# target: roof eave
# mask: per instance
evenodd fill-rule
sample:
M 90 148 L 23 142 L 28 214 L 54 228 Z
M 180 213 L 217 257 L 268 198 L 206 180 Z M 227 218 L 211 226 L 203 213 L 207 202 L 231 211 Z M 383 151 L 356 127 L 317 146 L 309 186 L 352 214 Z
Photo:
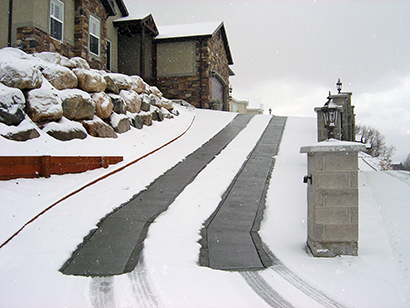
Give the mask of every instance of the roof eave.
M 124 0 L 116 0 L 116 2 L 120 10 L 122 16 L 128 16 L 129 14 L 129 12 L 124 2 L 122 1 Z
M 114 3 L 112 0 L 101 0 L 101 2 L 104 7 L 106 11 L 108 16 L 115 16 L 116 14 Z M 128 16 L 129 14 L 127 9 L 123 1 L 121 0 L 115 0 L 118 6 L 122 16 Z
M 201 35 L 183 36 L 169 37 L 159 38 L 155 38 L 155 41 L 160 42 L 167 42 L 186 41 L 197 41 L 207 39 L 212 37 L 211 33 L 206 35 Z
M 146 16 L 147 17 L 137 19 L 123 20 L 114 20 L 113 23 L 115 27 L 120 28 L 126 28 L 130 29 L 133 27 L 140 28 L 144 27 L 150 31 L 156 37 L 159 33 L 154 20 L 151 14 L 150 14 Z
M 218 30 L 220 29 L 222 34 L 222 37 L 226 51 L 228 62 L 229 65 L 233 65 L 234 64 L 232 56 L 230 49 L 228 40 L 226 32 L 224 25 L 224 23 L 222 22 Z

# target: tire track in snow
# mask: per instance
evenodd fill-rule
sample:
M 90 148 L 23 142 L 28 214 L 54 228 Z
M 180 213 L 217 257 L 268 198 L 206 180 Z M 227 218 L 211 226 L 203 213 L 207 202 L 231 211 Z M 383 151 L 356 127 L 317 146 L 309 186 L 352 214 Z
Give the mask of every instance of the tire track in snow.
M 141 259 L 138 263 L 136 268 L 131 272 L 126 275 L 130 279 L 132 288 L 133 294 L 139 306 L 138 307 L 150 308 L 153 307 L 159 307 L 159 300 L 157 295 L 155 291 L 152 286 L 153 285 L 149 277 L 147 269 L 143 260 Z
M 339 303 L 325 294 L 325 293 L 309 284 L 289 269 L 283 262 L 278 259 L 265 243 L 262 243 L 264 249 L 272 261 L 273 262 L 273 266 L 269 268 L 276 272 L 278 274 L 284 279 L 286 280 L 296 288 L 317 302 L 325 307 L 330 308 L 347 308 L 347 307 Z M 259 278 L 263 279 L 262 277 Z
M 293 307 L 292 304 L 282 297 L 266 282 L 257 271 L 245 271 L 240 273 L 246 282 L 258 296 L 262 298 L 269 306 L 277 308 L 286 308 Z
M 107 307 L 114 308 L 115 306 L 113 283 L 114 278 L 112 277 L 95 277 L 91 278 L 90 289 L 90 297 L 91 303 L 93 308 L 105 308 Z

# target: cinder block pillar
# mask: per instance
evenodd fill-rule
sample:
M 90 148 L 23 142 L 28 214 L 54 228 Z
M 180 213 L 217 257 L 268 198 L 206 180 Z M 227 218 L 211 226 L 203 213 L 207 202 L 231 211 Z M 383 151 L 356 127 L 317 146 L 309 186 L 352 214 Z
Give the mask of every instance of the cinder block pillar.
M 365 146 L 359 143 L 347 142 L 331 139 L 311 146 L 301 147 L 300 153 L 307 153 L 307 165 L 308 174 L 304 181 L 308 184 L 307 200 L 308 204 L 308 228 L 307 243 L 314 257 L 333 257 L 339 255 L 351 255 L 356 256 L 358 252 L 358 151 L 365 151 Z

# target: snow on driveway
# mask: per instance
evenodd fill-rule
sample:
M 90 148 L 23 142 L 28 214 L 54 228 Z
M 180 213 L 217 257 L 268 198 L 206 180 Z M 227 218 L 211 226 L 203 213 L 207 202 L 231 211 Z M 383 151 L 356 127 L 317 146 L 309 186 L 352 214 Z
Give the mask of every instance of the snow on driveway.
M 201 145 L 230 121 L 235 114 L 201 110 L 190 111 L 180 108 L 181 117 L 139 131 L 133 130 L 122 135 L 116 140 L 103 140 L 87 136 L 86 142 L 58 142 L 45 135 L 24 144 L 0 139 L 0 155 L 52 154 L 77 155 L 124 155 L 124 164 L 156 147 L 182 132 L 196 114 L 192 128 L 179 140 L 140 162 L 64 201 L 28 226 L 15 238 L 0 250 L 0 307 L 270 307 L 249 285 L 240 273 L 214 270 L 197 266 L 199 231 L 204 221 L 219 203 L 220 197 L 267 124 L 269 116 L 256 116 L 244 131 L 186 188 L 165 213 L 159 216 L 150 228 L 143 253 L 144 261 L 131 273 L 113 277 L 93 278 L 66 276 L 57 271 L 90 230 L 107 213 L 130 198 L 154 179 Z M 306 230 L 306 186 L 301 181 L 306 172 L 306 157 L 298 152 L 301 147 L 315 142 L 315 118 L 288 118 L 268 193 L 265 216 L 260 234 L 267 246 L 291 272 L 314 289 L 348 307 L 408 307 L 410 303 L 409 273 L 407 260 L 410 260 L 408 196 L 409 175 L 371 171 L 360 171 L 360 228 L 358 257 L 314 258 L 305 252 Z M 36 213 L 68 192 L 120 166 L 115 165 L 105 169 L 72 175 L 52 176 L 48 179 L 22 179 L 0 182 L 0 235 L 5 239 Z M 296 307 L 324 307 L 287 278 L 271 268 L 257 273 L 268 286 Z

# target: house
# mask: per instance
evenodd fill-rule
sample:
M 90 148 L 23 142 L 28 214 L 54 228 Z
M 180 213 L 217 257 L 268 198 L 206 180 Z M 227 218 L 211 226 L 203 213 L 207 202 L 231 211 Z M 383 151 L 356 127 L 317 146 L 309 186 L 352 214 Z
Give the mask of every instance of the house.
M 233 64 L 232 56 L 223 22 L 215 22 L 162 27 L 158 29 L 152 15 L 130 15 L 123 0 L 10 0 L 0 2 L 0 27 L 8 31 L 0 31 L 0 48 L 8 46 L 18 47 L 29 53 L 46 51 L 57 52 L 69 58 L 76 56 L 82 57 L 90 63 L 91 68 L 100 69 L 132 75 L 138 75 L 151 85 L 156 85 L 169 99 L 182 99 L 200 108 L 211 108 L 229 111 L 229 78 L 233 73 L 229 66 Z
M 259 98 L 254 98 L 249 101 L 249 105 L 247 107 L 247 114 L 263 114 L 264 112 L 264 107 Z
M 230 96 L 229 103 L 229 111 L 244 114 L 252 114 L 254 115 L 259 114 L 263 114 L 264 112 L 264 107 L 260 100 L 260 99 L 243 100 L 239 100 L 235 98 L 231 97 Z
M 13 0 L 8 3 L 2 0 L 0 21 L 2 29 L 9 29 L 0 33 L 0 47 L 11 46 L 20 47 L 26 52 L 31 53 L 45 51 L 57 52 L 68 57 L 78 56 L 87 60 L 92 68 L 118 71 L 118 36 L 117 31 L 113 24 L 114 20 L 129 14 L 123 0 Z
M 229 111 L 244 114 L 248 113 L 247 112 L 247 108 L 249 104 L 249 101 L 245 100 L 239 100 L 232 97 L 230 100 L 229 109 Z
M 210 108 L 224 110 L 228 110 L 229 88 L 229 76 L 234 75 L 229 65 L 233 65 L 233 61 L 225 29 L 223 22 L 210 22 L 206 23 L 189 24 L 160 27 L 159 34 L 155 39 L 157 50 L 157 68 L 156 85 L 167 97 L 175 99 L 183 99 L 200 108 Z

